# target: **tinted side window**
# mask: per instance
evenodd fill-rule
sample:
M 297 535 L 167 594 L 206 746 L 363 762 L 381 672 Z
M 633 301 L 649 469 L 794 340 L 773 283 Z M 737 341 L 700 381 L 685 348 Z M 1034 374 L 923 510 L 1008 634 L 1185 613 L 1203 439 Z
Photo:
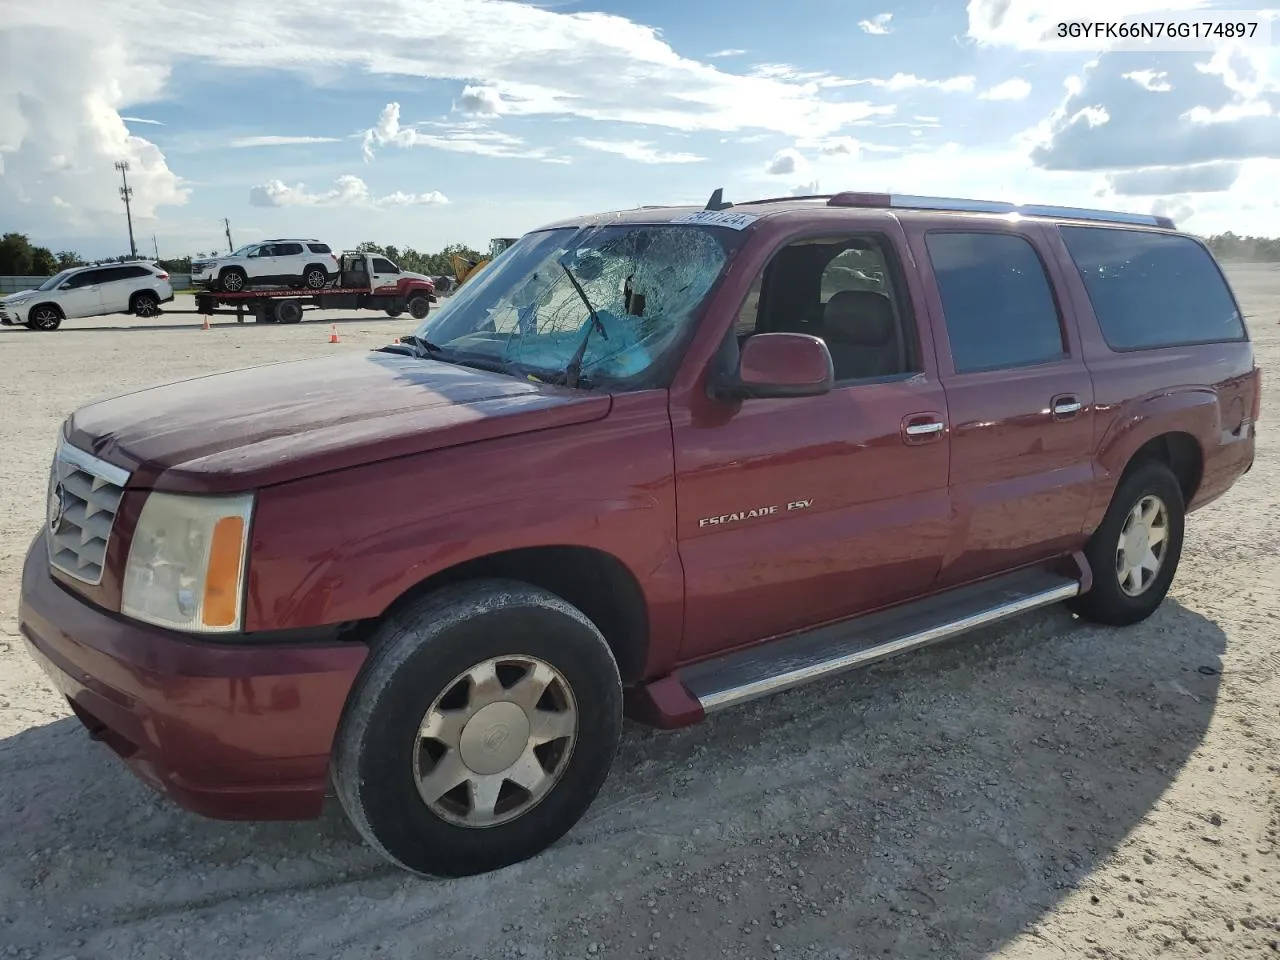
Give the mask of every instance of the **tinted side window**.
M 319 243 L 309 243 L 307 246 L 310 251 L 317 254 L 331 254 L 331 249 L 327 244 Z
M 105 270 L 89 270 L 71 277 L 68 281 L 68 286 L 73 289 L 80 288 L 100 283 L 103 279 L 106 272 Z
M 254 251 L 250 251 L 250 256 L 254 256 L 260 258 L 270 257 L 275 256 L 278 248 L 274 245 L 268 244 L 263 244 Z
M 400 273 L 399 269 L 387 259 L 375 257 L 373 260 L 373 267 L 376 273 Z
M 274 256 L 291 256 L 300 255 L 304 252 L 302 245 L 297 243 L 276 244 Z
M 107 282 L 126 279 L 132 279 L 152 276 L 151 272 L 143 267 L 134 265 L 125 267 L 113 268 L 108 271 L 109 276 L 103 278 L 103 282 Z
M 1060 319 L 1050 283 L 1041 259 L 1028 239 L 1012 234 L 988 233 L 933 233 L 926 240 L 943 307 L 955 369 L 959 373 L 1028 365 L 1058 359 L 1065 354 Z
M 1207 250 L 1190 237 L 1131 230 L 1088 227 L 1060 227 L 1062 237 L 1081 274 L 1104 337 L 1111 348 L 1122 350 L 1245 338 L 1243 322 L 1230 291 Z

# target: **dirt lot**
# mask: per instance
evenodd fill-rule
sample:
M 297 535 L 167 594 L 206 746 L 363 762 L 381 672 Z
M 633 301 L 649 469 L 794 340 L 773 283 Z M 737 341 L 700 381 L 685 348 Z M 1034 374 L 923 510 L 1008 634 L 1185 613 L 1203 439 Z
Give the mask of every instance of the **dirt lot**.
M 688 731 L 664 734 L 630 726 L 613 775 L 587 819 L 558 846 L 535 860 L 493 875 L 456 882 L 427 882 L 400 875 L 363 848 L 334 804 L 318 824 L 226 824 L 191 817 L 154 796 L 83 732 L 31 664 L 16 633 L 20 557 L 42 520 L 47 472 L 60 418 L 93 396 L 225 367 L 376 346 L 413 324 L 373 317 L 338 324 L 343 343 L 330 346 L 327 326 L 218 325 L 205 333 L 192 318 L 80 321 L 53 335 L 0 328 L 0 439 L 0 956 L 63 958 L 472 958 L 649 957 L 914 958 L 1280 957 L 1280 532 L 1280 464 L 1272 411 L 1280 410 L 1280 378 L 1268 377 L 1258 464 L 1228 499 L 1194 516 L 1173 596 L 1152 620 L 1127 632 L 1085 627 L 1058 609 L 814 688 L 741 707 Z M 1280 371 L 1280 269 L 1232 269 L 1264 366 Z

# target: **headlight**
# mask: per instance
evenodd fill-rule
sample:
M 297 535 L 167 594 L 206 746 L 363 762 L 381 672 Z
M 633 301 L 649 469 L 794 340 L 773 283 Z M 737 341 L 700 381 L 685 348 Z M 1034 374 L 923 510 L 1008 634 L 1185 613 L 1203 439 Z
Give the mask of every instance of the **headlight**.
M 152 492 L 143 506 L 130 547 L 122 591 L 121 613 L 160 626 L 200 633 L 239 631 L 242 620 L 242 600 L 248 541 L 248 530 L 253 504 L 253 495 L 222 497 L 192 496 Z

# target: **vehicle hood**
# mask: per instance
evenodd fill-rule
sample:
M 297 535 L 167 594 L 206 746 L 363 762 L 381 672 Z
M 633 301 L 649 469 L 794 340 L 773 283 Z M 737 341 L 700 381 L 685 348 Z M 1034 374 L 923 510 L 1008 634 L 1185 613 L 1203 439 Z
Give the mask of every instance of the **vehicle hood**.
M 406 271 L 401 271 L 401 277 L 404 278 L 426 282 L 434 288 L 436 282 L 429 276 L 423 275 L 418 273 Z
M 0 298 L 0 303 L 16 303 L 31 299 L 39 292 L 33 289 L 28 289 L 11 294 Z
M 392 353 L 374 352 L 270 364 L 161 385 L 86 405 L 70 416 L 66 428 L 70 443 L 134 473 L 129 486 L 189 492 L 227 493 L 243 491 L 355 466 L 508 435 L 586 422 L 606 416 L 612 403 L 609 396 L 530 382 L 505 375 Z

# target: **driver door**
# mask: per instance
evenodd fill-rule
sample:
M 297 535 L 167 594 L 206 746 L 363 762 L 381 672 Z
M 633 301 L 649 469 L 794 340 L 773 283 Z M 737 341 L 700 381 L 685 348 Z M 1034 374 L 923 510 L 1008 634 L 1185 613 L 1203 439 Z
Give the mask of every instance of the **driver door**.
M 250 251 L 245 261 L 246 271 L 251 279 L 264 283 L 277 281 L 275 246 L 268 244 L 263 244 L 255 250 Z
M 370 258 L 371 270 L 371 286 L 373 291 L 386 293 L 394 292 L 400 277 L 401 270 L 388 260 L 382 257 L 375 256 Z M 379 291 L 380 287 L 389 287 L 389 290 Z

